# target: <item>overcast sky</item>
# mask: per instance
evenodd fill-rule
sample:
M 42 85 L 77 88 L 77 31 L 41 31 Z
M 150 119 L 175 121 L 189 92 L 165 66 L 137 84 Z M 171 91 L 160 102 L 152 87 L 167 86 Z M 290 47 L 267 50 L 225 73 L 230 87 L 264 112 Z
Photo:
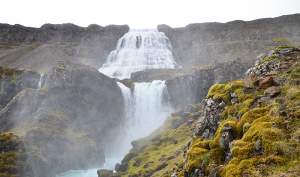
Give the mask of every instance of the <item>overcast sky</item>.
M 38 0 L 7 0 L 1 3 L 0 14 L 0 23 L 17 24 L 33 27 L 39 27 L 46 23 L 58 24 L 67 23 L 71 23 L 85 27 L 91 24 L 97 24 L 103 26 L 111 24 L 127 24 L 132 28 L 156 28 L 158 24 L 166 24 L 172 27 L 183 27 L 191 23 L 214 22 L 226 22 L 236 20 L 242 20 L 247 21 L 262 18 L 276 17 L 291 14 L 300 13 L 300 0 L 179 0 L 89 0 L 52 0 L 48 1 Z

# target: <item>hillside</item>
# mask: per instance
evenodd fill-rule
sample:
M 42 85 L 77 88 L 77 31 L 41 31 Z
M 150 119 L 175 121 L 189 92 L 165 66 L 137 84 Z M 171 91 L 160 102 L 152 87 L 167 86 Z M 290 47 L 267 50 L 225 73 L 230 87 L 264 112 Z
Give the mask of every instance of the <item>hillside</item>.
M 174 112 L 171 117 L 167 118 L 164 124 L 149 136 L 132 142 L 133 148 L 124 158 L 121 165 L 116 167 L 117 173 L 110 176 L 128 176 L 132 177 L 145 176 L 220 176 L 224 177 L 231 176 L 300 176 L 300 147 L 299 136 L 300 123 L 299 119 L 300 91 L 299 87 L 300 81 L 300 47 L 278 46 L 268 54 L 257 60 L 256 66 L 249 70 L 243 80 L 237 80 L 222 84 L 215 84 L 210 88 L 205 100 L 193 105 L 188 105 L 185 109 Z M 105 170 L 99 170 L 98 175 L 103 177 Z

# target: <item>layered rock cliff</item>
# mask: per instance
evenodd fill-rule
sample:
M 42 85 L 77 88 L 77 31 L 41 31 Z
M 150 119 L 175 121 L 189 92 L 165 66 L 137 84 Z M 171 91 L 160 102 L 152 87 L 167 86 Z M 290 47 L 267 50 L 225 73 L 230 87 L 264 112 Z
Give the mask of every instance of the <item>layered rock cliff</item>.
M 255 58 L 258 54 L 263 54 L 272 48 L 278 45 L 287 44 L 300 45 L 300 14 L 296 14 L 294 15 L 288 15 L 275 18 L 269 18 L 250 21 L 243 21 L 239 20 L 226 23 L 208 23 L 190 24 L 182 28 L 172 28 L 166 25 L 158 25 L 158 30 L 165 33 L 168 38 L 169 38 L 173 48 L 173 55 L 175 58 L 183 68 L 197 68 L 206 65 L 211 65 L 214 60 L 219 62 L 232 60 L 237 58 L 246 59 Z
M 87 27 L 80 27 L 73 24 L 64 24 L 58 25 L 50 24 L 46 24 L 38 28 L 25 27 L 21 25 L 16 25 L 0 24 L 0 64 L 9 67 L 25 68 L 39 71 L 40 72 L 47 72 L 60 60 L 65 60 L 74 61 L 95 66 L 96 68 L 100 68 L 105 61 L 109 53 L 114 49 L 118 41 L 130 28 L 126 25 L 111 25 L 104 27 L 96 25 L 91 25 Z

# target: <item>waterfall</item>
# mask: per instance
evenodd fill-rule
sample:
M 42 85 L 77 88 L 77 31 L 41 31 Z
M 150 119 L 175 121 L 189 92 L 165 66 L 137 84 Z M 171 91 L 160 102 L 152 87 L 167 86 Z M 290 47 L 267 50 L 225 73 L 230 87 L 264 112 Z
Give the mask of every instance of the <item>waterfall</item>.
M 44 74 L 42 74 L 41 73 L 40 78 L 38 85 L 38 89 L 41 89 L 42 88 L 42 84 L 44 76 Z
M 172 109 L 169 103 L 169 97 L 167 89 L 164 81 L 157 80 L 150 83 L 145 82 L 143 83 L 135 83 L 134 91 L 133 92 L 127 87 L 121 83 L 117 82 L 122 91 L 124 99 L 125 105 L 125 123 L 124 127 L 125 131 L 118 142 L 117 149 L 111 149 L 106 153 L 110 156 L 113 155 L 113 157 L 118 156 L 124 157 L 129 151 L 132 147 L 130 143 L 132 141 L 147 136 L 152 132 L 158 128 L 164 122 L 165 118 L 169 116 Z
M 128 33 L 127 33 L 121 38 L 118 41 L 116 49 L 110 53 L 106 61 L 103 66 L 98 70 L 108 76 L 117 78 L 122 79 L 126 78 L 130 78 L 131 73 L 147 69 L 170 68 L 175 68 L 175 62 L 172 55 L 171 51 L 172 47 L 170 42 L 163 32 L 160 32 L 156 29 L 130 29 Z
M 152 82 L 136 83 L 133 91 L 120 82 L 117 83 L 122 92 L 125 106 L 124 108 L 125 118 L 124 125 L 116 133 L 117 140 L 105 150 L 106 161 L 103 168 L 105 169 L 114 170 L 114 164 L 119 163 L 132 147 L 130 142 L 148 135 L 159 127 L 170 114 L 173 110 L 169 103 L 169 97 L 165 81 L 156 80 Z M 108 76 L 117 78 L 119 79 L 130 78 L 131 73 L 147 69 L 170 68 L 175 68 L 175 63 L 171 51 L 172 47 L 168 39 L 164 33 L 160 32 L 156 29 L 151 29 L 142 30 L 130 29 L 118 42 L 116 49 L 110 53 L 106 61 L 99 70 L 101 72 Z M 91 169 L 89 170 L 77 170 L 58 175 L 56 177 L 97 177 L 96 173 L 97 169 Z

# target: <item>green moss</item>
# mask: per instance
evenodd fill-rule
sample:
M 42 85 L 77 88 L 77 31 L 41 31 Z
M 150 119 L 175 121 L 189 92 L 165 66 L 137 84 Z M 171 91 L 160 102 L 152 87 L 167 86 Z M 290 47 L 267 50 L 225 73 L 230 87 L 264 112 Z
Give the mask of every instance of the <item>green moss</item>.
M 194 168 L 198 167 L 202 162 L 202 158 L 201 158 L 204 154 L 208 153 L 208 150 L 206 149 L 195 147 L 193 147 L 188 151 L 186 161 L 187 159 L 187 164 L 188 164 L 186 169 L 188 173 L 191 173 Z

